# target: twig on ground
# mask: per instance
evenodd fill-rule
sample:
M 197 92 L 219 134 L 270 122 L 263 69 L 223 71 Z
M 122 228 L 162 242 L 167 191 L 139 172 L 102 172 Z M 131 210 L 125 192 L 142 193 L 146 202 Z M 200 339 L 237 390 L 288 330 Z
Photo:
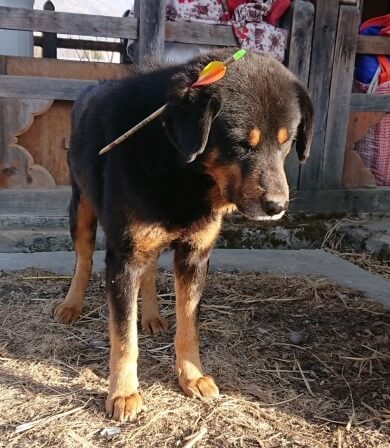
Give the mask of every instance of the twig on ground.
M 201 429 L 201 430 L 194 434 L 184 439 L 185 443 L 184 442 L 183 448 L 190 448 L 192 447 L 205 436 L 208 430 L 206 427 L 205 427 Z

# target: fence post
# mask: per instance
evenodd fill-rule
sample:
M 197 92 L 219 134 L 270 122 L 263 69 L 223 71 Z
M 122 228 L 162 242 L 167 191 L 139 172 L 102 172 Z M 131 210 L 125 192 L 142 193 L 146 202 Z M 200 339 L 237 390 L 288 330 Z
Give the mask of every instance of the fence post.
M 42 35 L 42 56 L 45 58 L 50 58 L 57 59 L 57 44 L 58 46 L 57 37 L 57 33 L 48 33 L 44 32 Z M 55 11 L 55 7 L 53 3 L 49 0 L 47 0 L 42 8 L 47 11 Z
M 121 64 L 129 64 L 132 62 L 127 52 L 128 46 L 128 39 L 121 39 L 120 42 L 121 42 L 120 61 Z M 131 11 L 129 9 L 125 11 L 122 16 L 123 17 L 125 18 L 130 16 Z
M 135 58 L 135 62 L 140 65 L 144 64 L 146 60 L 160 61 L 163 57 L 165 37 L 166 0 L 145 1 L 135 0 L 134 10 L 135 15 L 138 19 L 138 39 L 136 45 Z
M 6 176 L 8 165 L 8 147 L 9 143 L 8 138 L 8 130 L 6 127 L 6 116 L 7 112 L 6 109 L 6 105 L 7 99 L 0 98 L 0 188 L 4 187 L 5 182 L 4 179 Z M 0 75 L 4 75 L 7 74 L 7 56 L 0 56 Z

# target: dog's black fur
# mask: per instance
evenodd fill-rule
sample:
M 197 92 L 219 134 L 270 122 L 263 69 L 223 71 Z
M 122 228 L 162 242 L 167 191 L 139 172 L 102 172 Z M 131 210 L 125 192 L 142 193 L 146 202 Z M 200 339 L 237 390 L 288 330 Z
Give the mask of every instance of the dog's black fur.
M 232 54 L 231 49 L 199 57 L 187 64 L 163 68 L 114 82 L 104 82 L 87 90 L 75 103 L 72 115 L 72 132 L 69 159 L 72 182 L 71 226 L 74 242 L 84 240 L 81 222 L 101 222 L 107 239 L 107 291 L 110 302 L 112 341 L 119 340 L 124 344 L 130 339 L 129 321 L 134 318 L 134 302 L 141 280 L 153 254 L 170 245 L 176 250 L 175 265 L 178 307 L 192 300 L 198 304 L 207 268 L 208 255 L 218 232 L 221 215 L 235 208 L 251 219 L 264 219 L 281 216 L 288 205 L 288 189 L 283 167 L 284 161 L 295 140 L 299 160 L 307 158 L 311 141 L 313 112 L 311 101 L 305 89 L 289 71 L 269 56 L 251 54 L 228 67 L 225 77 L 212 85 L 196 88 L 190 87 L 203 67 L 211 60 L 224 60 Z M 121 388 L 116 378 L 121 375 L 115 355 L 111 355 L 111 382 L 107 409 L 115 418 L 122 419 L 135 414 L 137 405 L 129 405 L 131 412 L 123 411 L 117 399 L 136 395 L 136 386 Z M 169 106 L 162 115 L 106 155 L 98 156 L 99 150 L 167 102 Z M 178 373 L 185 376 L 181 384 L 186 393 L 194 387 L 204 395 L 215 395 L 216 386 L 212 381 L 211 388 L 191 383 L 191 376 L 179 362 Z M 190 349 L 182 349 L 184 338 L 188 337 L 188 346 L 197 347 L 196 335 L 183 336 L 179 327 L 176 339 L 177 350 L 187 353 Z M 84 210 L 93 215 L 93 219 L 84 219 L 80 206 L 80 197 L 84 200 Z M 193 314 L 185 318 L 185 326 L 192 326 Z M 74 320 L 65 318 L 62 309 L 56 317 L 64 321 Z M 86 238 L 93 241 L 93 229 Z M 84 248 L 77 251 L 79 258 Z

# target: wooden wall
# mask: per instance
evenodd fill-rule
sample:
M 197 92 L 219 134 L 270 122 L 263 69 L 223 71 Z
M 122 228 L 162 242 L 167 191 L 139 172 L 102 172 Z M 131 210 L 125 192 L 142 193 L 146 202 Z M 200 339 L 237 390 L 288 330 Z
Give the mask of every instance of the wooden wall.
M 6 140 L 10 146 L 8 151 L 10 158 L 7 170 L 11 177 L 8 177 L 8 186 L 17 187 L 33 187 L 42 186 L 47 187 L 58 185 L 67 185 L 69 181 L 66 150 L 68 146 L 70 131 L 70 114 L 72 106 L 72 101 L 50 100 L 30 100 L 32 108 L 23 114 L 30 114 L 21 120 L 20 99 L 3 99 L 7 102 L 7 106 L 13 111 L 14 121 L 8 122 L 6 133 Z M 48 78 L 57 77 L 72 79 L 91 80 L 118 79 L 132 74 L 129 66 L 116 64 L 92 63 L 45 59 L 6 57 L 5 62 L 6 75 L 44 77 Z M 28 100 L 22 100 L 24 104 Z

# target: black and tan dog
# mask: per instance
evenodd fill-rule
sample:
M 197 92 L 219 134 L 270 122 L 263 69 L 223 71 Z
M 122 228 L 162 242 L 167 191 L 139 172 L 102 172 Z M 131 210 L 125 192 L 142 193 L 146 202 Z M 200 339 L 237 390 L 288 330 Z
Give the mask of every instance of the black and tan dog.
M 174 250 L 174 261 L 176 304 L 176 368 L 181 388 L 188 395 L 217 396 L 219 392 L 213 378 L 204 373 L 200 361 L 197 328 L 197 312 L 207 272 L 209 255 L 220 228 L 223 215 L 237 209 L 246 217 L 256 220 L 279 219 L 288 207 L 289 193 L 284 168 L 284 161 L 295 140 L 299 160 L 307 158 L 312 136 L 312 104 L 306 91 L 295 77 L 279 63 L 265 55 L 250 55 L 230 66 L 224 78 L 213 84 L 196 89 L 190 87 L 203 67 L 211 60 L 223 60 L 232 54 L 232 50 L 224 50 L 192 60 L 185 65 L 167 67 L 119 81 L 103 83 L 86 91 L 75 104 L 72 116 L 72 132 L 69 159 L 72 182 L 72 197 L 70 209 L 71 232 L 77 256 L 75 272 L 66 300 L 56 308 L 56 320 L 67 323 L 75 321 L 80 315 L 84 295 L 91 272 L 97 219 L 104 229 L 107 243 L 106 266 L 106 288 L 110 312 L 110 376 L 106 412 L 116 420 L 133 419 L 141 407 L 137 375 L 137 297 L 140 289 L 142 298 L 142 326 L 145 331 L 154 334 L 167 329 L 167 323 L 159 314 L 155 284 L 157 258 L 161 250 L 170 247 Z M 151 123 L 106 155 L 98 156 L 99 150 L 168 101 L 169 106 L 162 116 Z

